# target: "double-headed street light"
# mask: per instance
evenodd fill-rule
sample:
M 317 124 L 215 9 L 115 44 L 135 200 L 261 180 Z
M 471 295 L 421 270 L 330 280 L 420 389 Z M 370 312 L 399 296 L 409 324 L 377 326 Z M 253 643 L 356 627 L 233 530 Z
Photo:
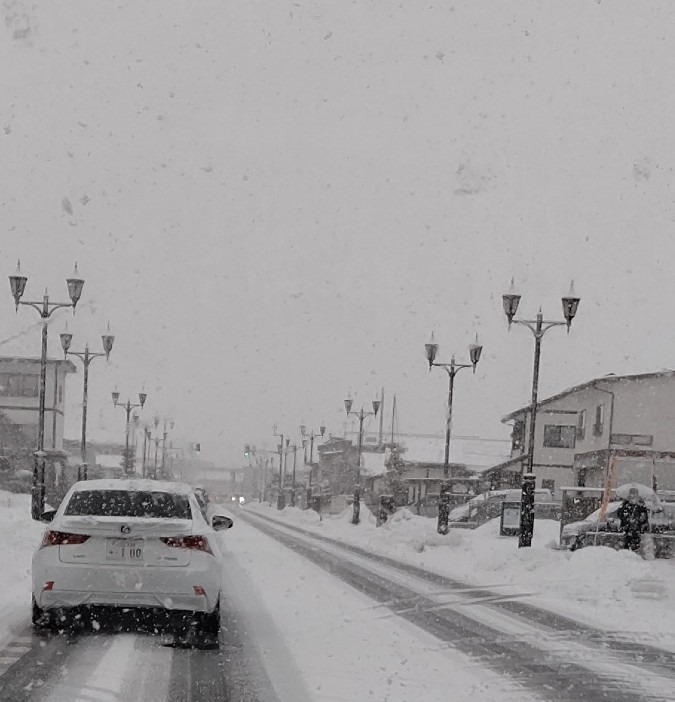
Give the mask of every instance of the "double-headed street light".
M 503 305 L 510 329 L 512 324 L 517 324 L 527 327 L 533 334 L 535 341 L 532 392 L 530 410 L 528 451 L 526 458 L 525 469 L 522 474 L 522 492 L 519 537 L 519 547 L 531 547 L 534 524 L 534 500 L 535 478 L 533 473 L 534 461 L 535 433 L 541 347 L 541 341 L 545 333 L 553 327 L 566 326 L 568 331 L 575 316 L 581 299 L 575 295 L 573 281 L 568 295 L 561 297 L 564 321 L 550 321 L 544 320 L 541 307 L 535 320 L 517 319 L 515 317 L 522 296 L 515 291 L 514 282 L 512 278 L 510 291 L 503 295 Z
M 433 333 L 430 342 L 424 345 L 430 372 L 433 367 L 441 367 L 447 372 L 449 380 L 448 402 L 446 428 L 444 463 L 444 479 L 441 484 L 440 488 L 437 530 L 439 534 L 448 534 L 450 487 L 448 480 L 450 476 L 449 471 L 450 444 L 454 388 L 454 380 L 457 373 L 464 368 L 471 368 L 475 374 L 476 366 L 480 359 L 483 347 L 479 344 L 477 334 L 475 343 L 469 345 L 469 353 L 470 363 L 457 363 L 453 354 L 450 363 L 439 363 L 435 361 L 440 346 L 434 342 Z
M 78 479 L 86 481 L 88 477 L 86 449 L 86 442 L 88 395 L 88 375 L 90 363 L 96 358 L 105 356 L 106 360 L 108 360 L 113 347 L 114 339 L 114 335 L 110 334 L 110 330 L 108 325 L 108 333 L 102 335 L 102 343 L 104 352 L 91 352 L 87 343 L 83 352 L 70 350 L 70 346 L 72 341 L 72 334 L 65 332 L 60 334 L 60 337 L 65 359 L 70 355 L 76 357 L 83 363 L 84 371 L 82 414 L 81 443 L 81 466 L 78 472 Z
M 356 477 L 356 482 L 354 490 L 352 524 L 357 525 L 360 521 L 360 502 L 361 480 L 361 462 L 363 438 L 363 424 L 366 417 L 373 416 L 377 416 L 381 402 L 380 400 L 373 400 L 372 403 L 373 412 L 368 412 L 364 411 L 363 406 L 359 412 L 352 412 L 353 399 L 345 399 L 344 404 L 347 416 L 352 414 L 359 418 L 359 431 L 357 460 Z
M 284 454 L 284 434 L 277 433 L 277 426 L 274 424 L 273 431 L 273 436 L 281 438 L 277 447 L 277 451 L 279 455 L 279 492 L 277 496 L 277 509 L 282 510 L 285 506 L 285 495 L 283 487 L 283 478 L 284 470 L 283 472 Z M 290 438 L 286 438 L 285 443 L 286 449 L 290 442 Z
M 314 441 L 317 436 L 312 428 L 308 435 L 306 431 L 306 425 L 300 425 L 300 432 L 301 432 L 303 448 L 306 449 L 307 441 L 309 439 L 310 447 L 309 470 L 308 484 L 306 496 L 306 508 L 309 509 L 311 504 L 312 492 L 312 480 L 314 464 L 313 463 L 313 451 Z M 324 436 L 326 429 L 325 425 L 321 425 L 319 430 L 320 432 L 320 437 Z M 307 466 L 306 454 L 305 450 L 304 461 Z
M 119 407 L 125 410 L 126 414 L 125 445 L 125 452 L 124 471 L 127 476 L 131 474 L 132 470 L 132 463 L 129 452 L 130 418 L 131 410 L 138 407 L 142 409 L 147 398 L 147 393 L 141 391 L 138 395 L 139 399 L 139 403 L 135 404 L 128 400 L 124 404 L 119 403 L 119 399 L 120 393 L 116 391 L 112 391 L 112 397 L 113 403 L 115 407 Z
M 39 313 L 42 321 L 42 337 L 40 366 L 37 450 L 34 455 L 33 481 L 31 495 L 31 515 L 33 519 L 38 520 L 44 510 L 45 498 L 45 455 L 44 448 L 46 379 L 48 338 L 48 322 L 53 312 L 61 308 L 72 308 L 74 313 L 82 292 L 84 280 L 79 276 L 76 263 L 72 276 L 66 279 L 70 303 L 58 303 L 50 302 L 49 297 L 46 291 L 41 302 L 21 301 L 27 282 L 27 277 L 21 273 L 19 261 L 15 274 L 8 277 L 17 312 L 20 305 L 32 307 Z

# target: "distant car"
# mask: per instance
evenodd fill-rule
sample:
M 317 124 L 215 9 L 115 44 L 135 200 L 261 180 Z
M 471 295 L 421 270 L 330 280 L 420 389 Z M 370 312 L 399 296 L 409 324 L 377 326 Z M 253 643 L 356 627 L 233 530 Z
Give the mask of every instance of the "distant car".
M 214 531 L 231 528 L 232 520 L 224 516 L 214 516 L 210 524 L 205 520 L 195 494 L 188 485 L 158 481 L 109 479 L 79 482 L 71 487 L 58 510 L 45 512 L 41 520 L 49 524 L 32 562 L 32 621 L 35 628 L 52 628 L 65 615 L 105 607 L 143 610 L 163 621 L 170 615 L 177 624 L 217 642 L 220 625 L 220 602 L 222 575 L 222 561 Z
M 521 499 L 522 491 L 519 489 L 508 489 L 485 492 L 471 499 L 467 502 L 450 511 L 449 516 L 449 522 L 466 522 L 470 521 L 482 504 L 486 504 L 488 512 L 494 511 L 494 517 L 498 516 L 501 503 L 505 501 L 519 502 Z M 535 502 L 553 502 L 553 497 L 551 491 L 547 489 L 535 489 Z
M 620 532 L 620 522 L 616 514 L 623 501 L 613 501 L 608 504 L 604 523 L 599 522 L 600 509 L 596 510 L 583 520 L 565 525 L 561 533 L 561 546 L 573 551 L 584 546 L 585 537 L 589 534 L 611 532 L 616 533 Z M 650 533 L 675 533 L 675 503 L 664 503 L 658 509 L 650 513 Z

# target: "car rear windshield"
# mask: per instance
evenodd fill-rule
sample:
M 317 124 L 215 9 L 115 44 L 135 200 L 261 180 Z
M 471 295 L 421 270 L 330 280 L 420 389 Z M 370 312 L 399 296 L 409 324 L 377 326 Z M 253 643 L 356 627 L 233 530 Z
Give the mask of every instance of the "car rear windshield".
M 73 493 L 65 510 L 65 515 L 74 516 L 140 517 L 155 518 L 191 519 L 191 512 L 188 498 L 184 495 L 156 491 L 96 490 L 84 490 Z

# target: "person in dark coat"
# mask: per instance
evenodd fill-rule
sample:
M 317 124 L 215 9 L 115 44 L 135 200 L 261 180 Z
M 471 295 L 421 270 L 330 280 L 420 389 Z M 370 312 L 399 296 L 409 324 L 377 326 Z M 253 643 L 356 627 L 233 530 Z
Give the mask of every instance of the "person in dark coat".
M 640 499 L 636 490 L 632 489 L 629 493 L 628 498 L 624 500 L 617 512 L 617 516 L 620 522 L 620 529 L 624 534 L 624 548 L 636 551 L 639 549 L 641 542 L 641 535 L 649 531 L 649 511 L 643 500 Z

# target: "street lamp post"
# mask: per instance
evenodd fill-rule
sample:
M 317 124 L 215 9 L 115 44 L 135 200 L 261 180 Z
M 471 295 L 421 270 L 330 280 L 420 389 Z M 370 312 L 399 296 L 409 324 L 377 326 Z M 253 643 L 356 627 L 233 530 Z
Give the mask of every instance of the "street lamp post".
M 443 480 L 440 487 L 437 529 L 438 534 L 448 534 L 449 505 L 450 497 L 450 484 L 448 480 L 450 476 L 449 465 L 454 386 L 454 378 L 460 370 L 471 367 L 474 373 L 481 356 L 482 348 L 476 336 L 476 343 L 469 345 L 469 353 L 470 363 L 457 363 L 453 354 L 450 363 L 439 363 L 435 361 L 440 346 L 434 342 L 433 335 L 430 342 L 425 345 L 426 356 L 429 364 L 429 371 L 434 367 L 442 367 L 447 373 L 449 379 L 448 404 L 446 426 Z
M 356 482 L 354 490 L 352 525 L 358 525 L 360 521 L 360 501 L 361 479 L 361 461 L 363 438 L 363 424 L 366 417 L 373 416 L 377 416 L 381 402 L 377 400 L 372 401 L 373 412 L 368 412 L 364 411 L 363 406 L 359 412 L 352 412 L 352 408 L 353 400 L 347 398 L 344 402 L 347 417 L 351 414 L 355 415 L 359 420 L 359 431 L 356 478 Z
M 155 435 L 154 440 L 155 447 L 153 477 L 156 481 L 158 473 L 158 448 L 160 441 L 159 435 Z
M 313 451 L 314 441 L 317 436 L 312 429 L 308 435 L 306 432 L 306 425 L 300 425 L 300 431 L 303 438 L 303 448 L 305 448 L 309 438 L 310 446 L 309 471 L 307 492 L 306 493 L 306 508 L 309 509 L 311 505 L 312 491 L 312 482 L 314 465 L 313 462 Z M 325 425 L 320 425 L 320 437 L 324 436 L 326 428 Z M 306 462 L 306 451 L 305 453 L 305 464 Z
M 102 335 L 102 344 L 105 352 L 90 352 L 88 343 L 85 347 L 83 352 L 69 350 L 72 340 L 72 334 L 65 332 L 60 335 L 61 344 L 66 358 L 70 355 L 76 357 L 83 363 L 84 371 L 82 413 L 81 442 L 81 467 L 78 471 L 78 480 L 88 480 L 88 469 L 86 451 L 87 425 L 88 391 L 88 376 L 90 363 L 96 358 L 105 356 L 107 361 L 113 348 L 114 336 L 110 334 L 108 329 L 109 333 Z
M 291 502 L 291 506 L 294 507 L 295 505 L 296 473 L 297 449 L 298 449 L 297 444 L 294 444 L 292 448 L 293 454 L 292 482 Z
M 273 435 L 280 438 L 280 442 L 277 446 L 279 455 L 279 492 L 277 498 L 277 509 L 280 510 L 284 509 L 285 505 L 285 494 L 283 488 L 283 465 L 284 433 L 278 434 L 276 424 L 273 428 Z M 287 438 L 287 444 L 289 441 Z
M 147 479 L 147 458 L 149 450 L 149 440 L 151 436 L 151 432 L 148 424 L 147 423 L 143 425 L 144 435 L 143 451 L 142 460 L 142 477 Z
M 142 409 L 147 398 L 147 393 L 142 392 L 138 395 L 140 403 L 136 404 L 128 400 L 123 404 L 119 404 L 119 392 L 113 390 L 112 394 L 113 404 L 116 407 L 120 407 L 125 410 L 126 414 L 125 447 L 125 452 L 124 471 L 127 476 L 131 474 L 131 462 L 129 454 L 130 416 L 132 409 L 139 407 Z
M 568 333 L 579 306 L 580 300 L 574 293 L 574 283 L 571 284 L 569 294 L 562 297 L 563 314 L 565 321 L 550 321 L 544 320 L 541 307 L 535 320 L 514 319 L 522 296 L 516 293 L 513 280 L 509 292 L 503 295 L 503 305 L 510 329 L 512 324 L 517 324 L 527 327 L 533 334 L 535 342 L 532 389 L 530 412 L 528 450 L 526 458 L 526 469 L 522 475 L 522 489 L 519 536 L 519 547 L 530 547 L 533 535 L 534 521 L 534 500 L 535 478 L 533 473 L 534 461 L 535 434 L 538 392 L 541 346 L 541 342 L 545 333 L 553 327 L 566 326 Z
M 79 276 L 76 263 L 72 276 L 66 279 L 70 299 L 70 303 L 58 303 L 50 302 L 49 297 L 46 291 L 41 302 L 21 301 L 27 282 L 27 277 L 21 273 L 19 261 L 15 274 L 8 277 L 17 312 L 20 304 L 31 307 L 39 313 L 42 321 L 42 332 L 39 389 L 38 429 L 37 450 L 34 455 L 34 462 L 31 498 L 31 515 L 33 519 L 38 520 L 44 510 L 45 498 L 45 462 L 46 454 L 44 450 L 46 379 L 48 340 L 48 322 L 53 312 L 61 308 L 72 308 L 74 313 L 82 292 L 84 280 Z
M 161 473 L 162 480 L 166 479 L 165 465 L 166 463 L 166 441 L 168 436 L 167 423 L 169 427 L 172 431 L 176 423 L 172 420 L 164 419 L 163 424 L 163 429 L 161 441 L 162 441 Z

